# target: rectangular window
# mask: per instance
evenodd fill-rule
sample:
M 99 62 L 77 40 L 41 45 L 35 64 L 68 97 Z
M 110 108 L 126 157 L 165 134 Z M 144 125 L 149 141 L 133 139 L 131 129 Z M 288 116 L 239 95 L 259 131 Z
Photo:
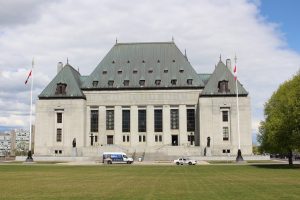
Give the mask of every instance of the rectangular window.
M 122 110 L 122 132 L 130 132 L 130 110 Z
M 195 131 L 195 109 L 187 109 L 187 131 Z
M 57 113 L 57 123 L 62 123 L 62 113 Z
M 57 143 L 58 142 L 62 142 L 62 129 L 60 128 L 57 129 L 56 138 Z
M 106 110 L 106 130 L 114 130 L 114 110 Z
M 138 110 L 138 132 L 146 132 L 146 110 Z
M 227 127 L 223 127 L 223 141 L 228 141 L 229 139 L 229 128 Z
M 155 135 L 155 142 L 162 142 L 162 135 Z
M 90 119 L 91 124 L 90 125 L 91 127 L 90 131 L 93 132 L 98 132 L 98 110 L 91 110 L 91 117 L 90 115 L 91 121 Z
M 228 111 L 222 111 L 222 118 L 223 122 L 228 122 Z
M 162 115 L 163 113 L 161 109 L 156 109 L 158 110 L 154 110 L 154 131 L 157 132 L 162 132 L 163 127 L 162 118 L 163 116 Z
M 179 110 L 177 109 L 171 109 L 170 112 L 170 125 L 171 129 L 179 129 Z
M 139 135 L 139 142 L 146 142 L 146 136 L 144 135 Z

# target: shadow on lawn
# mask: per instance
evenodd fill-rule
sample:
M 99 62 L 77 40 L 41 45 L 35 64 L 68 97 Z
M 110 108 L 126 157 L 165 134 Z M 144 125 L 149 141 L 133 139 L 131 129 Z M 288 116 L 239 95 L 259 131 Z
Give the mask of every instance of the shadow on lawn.
M 295 164 L 292 166 L 287 165 L 289 164 L 260 164 L 256 165 L 251 165 L 258 168 L 271 169 L 298 169 L 299 171 L 300 167 L 300 164 Z

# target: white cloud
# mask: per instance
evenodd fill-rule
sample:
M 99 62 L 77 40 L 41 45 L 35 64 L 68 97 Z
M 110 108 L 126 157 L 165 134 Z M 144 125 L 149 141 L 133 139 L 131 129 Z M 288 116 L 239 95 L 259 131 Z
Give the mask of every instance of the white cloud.
M 31 3 L 37 14 L 29 16 L 27 21 L 23 21 L 24 15 L 12 16 L 13 22 L 8 14 L 0 24 L 5 24 L 5 28 L 0 33 L 0 62 L 1 76 L 0 97 L 4 102 L 9 101 L 14 104 L 29 105 L 29 101 L 25 99 L 23 79 L 25 80 L 33 56 L 35 57 L 37 78 L 35 94 L 36 97 L 56 73 L 56 65 L 59 60 L 65 62 L 68 56 L 69 61 L 75 68 L 79 67 L 81 74 L 88 76 L 113 45 L 117 36 L 119 42 L 160 41 L 170 41 L 173 36 L 177 45 L 183 52 L 186 47 L 189 60 L 199 73 L 211 73 L 221 52 L 223 60 L 227 58 L 233 59 L 236 52 L 238 60 L 239 79 L 250 93 L 252 102 L 254 121 L 260 121 L 263 116 L 263 105 L 280 83 L 291 77 L 298 69 L 300 61 L 300 54 L 289 49 L 277 25 L 266 21 L 259 13 L 259 1 L 235 0 L 192 0 L 188 1 L 180 0 L 141 1 L 137 0 L 124 1 L 110 0 L 98 1 L 94 0 L 78 1 L 63 0 L 41 4 L 31 0 Z M 24 8 L 22 4 L 14 4 L 9 10 Z M 7 111 L 6 115 L 18 113 L 19 108 L 15 110 Z M 0 110 L 6 110 L 1 103 Z M 20 109 L 25 116 L 26 109 Z M 1 113 L 2 123 L 5 116 Z M 7 120 L 15 118 L 7 116 Z M 20 94 L 23 98 L 16 98 Z M 21 115 L 14 115 L 16 119 Z

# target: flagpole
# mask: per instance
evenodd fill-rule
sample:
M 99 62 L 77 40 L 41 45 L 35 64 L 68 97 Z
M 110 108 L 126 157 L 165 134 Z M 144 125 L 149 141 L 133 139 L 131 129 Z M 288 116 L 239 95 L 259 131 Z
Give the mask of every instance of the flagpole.
M 238 140 L 238 151 L 236 159 L 237 162 L 242 162 L 244 161 L 242 155 L 241 151 L 240 136 L 240 124 L 239 107 L 239 101 L 238 94 L 239 96 L 238 84 L 236 66 L 237 58 L 235 54 L 235 77 L 236 91 L 237 111 L 237 124 Z
M 32 135 L 32 112 L 33 96 L 33 85 L 34 77 L 33 73 L 34 65 L 34 58 L 33 58 L 32 62 L 31 77 L 32 75 L 31 82 L 30 99 L 30 118 L 29 125 L 30 123 L 29 132 L 29 147 L 28 156 L 26 160 L 26 162 L 33 162 L 32 153 L 32 137 L 31 139 Z

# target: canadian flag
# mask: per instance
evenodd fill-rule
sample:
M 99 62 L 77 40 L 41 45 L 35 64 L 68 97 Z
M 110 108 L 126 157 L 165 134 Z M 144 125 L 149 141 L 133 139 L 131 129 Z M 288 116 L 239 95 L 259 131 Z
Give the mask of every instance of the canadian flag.
M 26 79 L 25 83 L 26 85 L 29 79 L 32 74 L 32 70 L 31 70 L 28 75 L 27 79 Z
M 234 73 L 234 78 L 236 82 L 237 79 L 237 71 L 236 64 L 233 71 Z

